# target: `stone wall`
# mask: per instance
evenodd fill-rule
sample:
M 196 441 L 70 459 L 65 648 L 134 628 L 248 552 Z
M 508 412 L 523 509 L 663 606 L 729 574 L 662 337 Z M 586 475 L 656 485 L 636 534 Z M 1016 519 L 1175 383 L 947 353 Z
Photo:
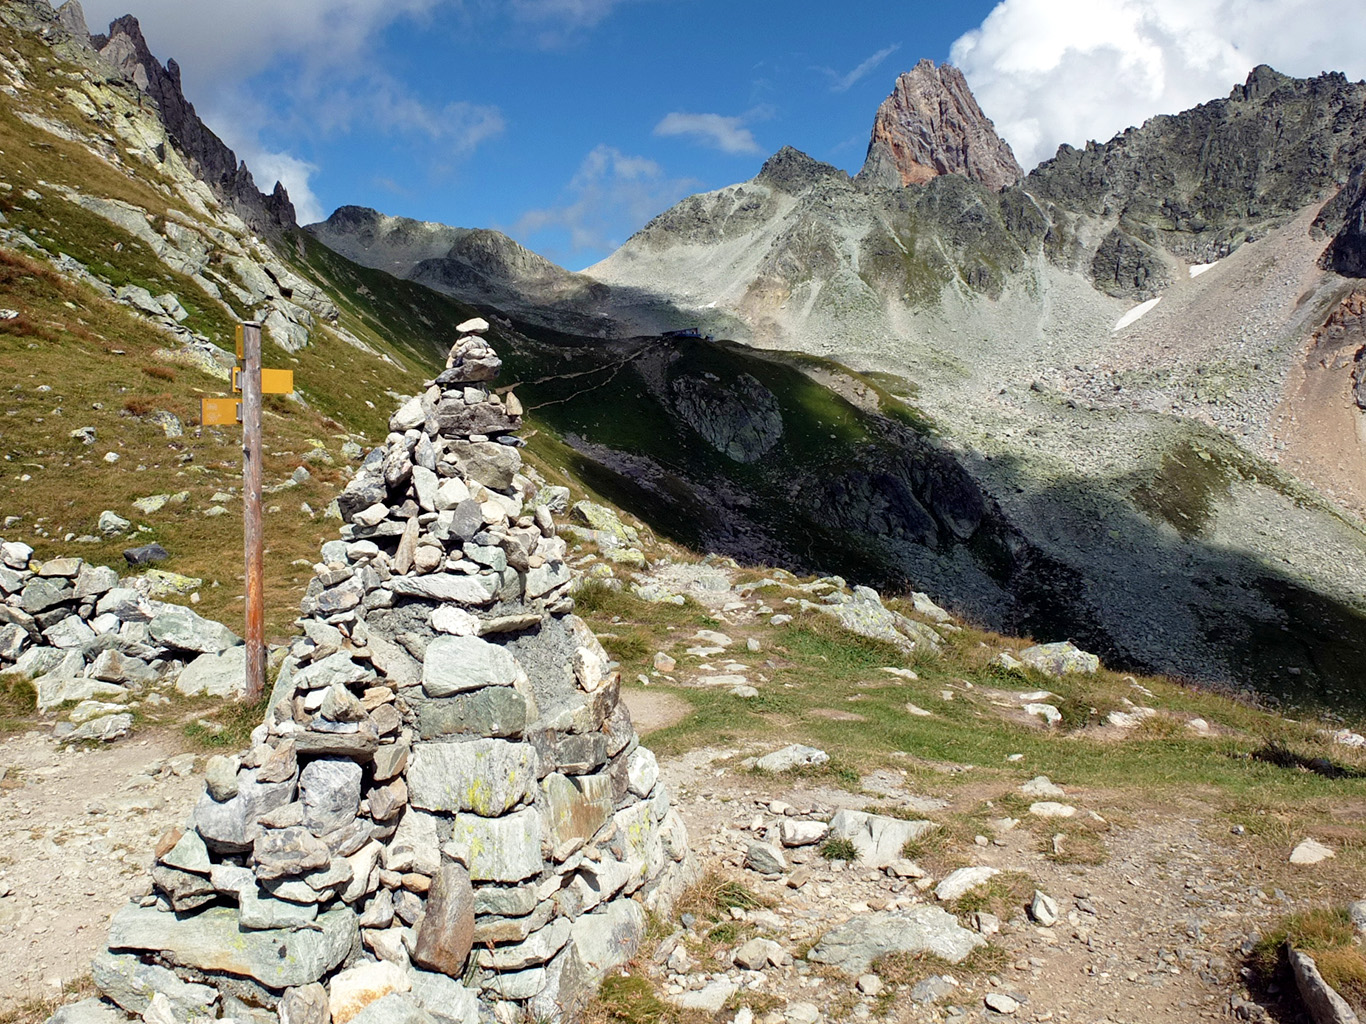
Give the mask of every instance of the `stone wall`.
M 648 909 L 666 910 L 692 868 L 684 825 L 671 806 L 652 753 L 639 745 L 612 666 L 590 629 L 572 613 L 564 542 L 520 466 L 517 399 L 490 392 L 501 362 L 481 336 L 485 321 L 464 323 L 445 372 L 394 415 L 387 444 L 373 452 L 341 497 L 343 539 L 328 543 L 303 602 L 302 635 L 291 647 L 249 752 L 209 761 L 206 790 L 186 827 L 165 835 L 157 848 L 152 890 L 117 913 L 94 976 L 105 997 L 128 1013 L 183 1022 L 201 1016 L 286 1020 L 294 1024 L 410 1022 L 570 1018 L 604 972 L 630 958 L 643 936 Z
M 143 575 L 121 578 L 114 569 L 71 556 L 36 561 L 28 544 L 0 539 L 0 672 L 32 678 L 40 713 L 75 704 L 53 732 L 66 741 L 115 740 L 129 736 L 137 707 L 167 701 L 164 691 L 174 686 L 181 694 L 223 696 L 241 691 L 246 661 L 241 641 L 226 626 L 198 615 L 192 608 L 156 599 L 174 591 L 176 582 L 187 578 L 152 569 Z

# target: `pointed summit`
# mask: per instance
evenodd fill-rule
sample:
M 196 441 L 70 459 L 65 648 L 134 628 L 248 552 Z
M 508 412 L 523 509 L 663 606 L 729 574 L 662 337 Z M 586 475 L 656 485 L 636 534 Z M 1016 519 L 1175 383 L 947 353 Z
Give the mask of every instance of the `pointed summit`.
M 926 58 L 898 78 L 894 90 L 878 109 L 864 166 L 857 179 L 890 188 L 924 183 L 941 174 L 960 174 L 998 191 L 1018 181 L 1024 175 L 1007 143 L 997 135 L 994 126 L 980 109 L 961 72 L 951 65 L 938 66 Z

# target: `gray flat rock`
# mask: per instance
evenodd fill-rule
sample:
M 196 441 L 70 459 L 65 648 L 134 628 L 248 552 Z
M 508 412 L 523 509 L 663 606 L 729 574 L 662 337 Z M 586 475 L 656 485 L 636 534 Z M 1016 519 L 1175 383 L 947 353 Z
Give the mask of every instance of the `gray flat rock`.
M 867 972 L 875 959 L 890 952 L 931 953 L 956 964 L 986 942 L 981 936 L 961 927 L 954 916 L 937 907 L 915 906 L 905 910 L 877 912 L 857 916 L 827 932 L 807 955 L 808 961 L 829 965 L 855 977 Z
M 939 826 L 933 822 L 925 820 L 909 821 L 852 810 L 840 810 L 830 821 L 830 834 L 836 837 L 849 839 L 859 853 L 859 863 L 876 868 L 882 868 L 901 858 L 901 851 L 906 842 L 917 839 Z
M 419 809 L 444 812 L 471 811 L 486 817 L 501 815 L 534 796 L 539 762 L 535 749 L 531 745 L 492 739 L 482 739 L 461 743 L 445 744 L 429 743 L 421 745 L 413 752 L 407 774 L 410 803 Z
M 236 909 L 217 907 L 182 919 L 173 914 L 129 904 L 115 914 L 110 926 L 109 949 L 160 951 L 176 964 L 248 977 L 276 990 L 304 985 L 318 980 L 339 965 L 358 940 L 356 916 L 346 907 L 319 915 L 313 929 L 248 931 L 240 928 Z
M 96 985 L 105 996 L 130 1014 L 140 1015 L 146 1011 L 154 995 L 161 992 L 168 1000 L 176 1021 L 188 1021 L 193 1017 L 212 1016 L 212 1007 L 218 995 L 210 986 L 186 983 L 166 968 L 142 963 L 136 956 L 114 954 L 106 951 L 98 954 L 91 960 L 91 974 Z

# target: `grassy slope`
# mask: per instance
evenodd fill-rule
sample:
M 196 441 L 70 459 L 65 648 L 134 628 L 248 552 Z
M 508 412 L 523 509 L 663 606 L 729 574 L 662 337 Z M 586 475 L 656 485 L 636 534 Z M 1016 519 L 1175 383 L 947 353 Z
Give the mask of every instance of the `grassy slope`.
M 200 396 L 226 394 L 226 382 L 167 357 L 177 342 L 124 308 L 54 273 L 38 253 L 4 251 L 0 256 L 0 304 L 21 310 L 20 318 L 0 322 L 0 395 L 1 511 L 20 520 L 3 534 L 34 544 L 39 558 L 72 552 L 126 571 L 121 552 L 129 543 L 160 542 L 173 555 L 162 567 L 203 579 L 201 611 L 234 625 L 241 614 L 240 502 L 234 494 L 222 516 L 207 517 L 213 495 L 240 487 L 240 438 L 233 429 L 195 429 Z M 269 633 L 278 639 L 288 634 L 320 543 L 335 536 L 336 522 L 320 515 L 344 483 L 343 441 L 381 442 L 394 401 L 386 392 L 412 393 L 439 363 L 449 327 L 435 316 L 419 329 L 385 331 L 383 318 L 343 302 L 342 324 L 376 351 L 368 354 L 320 327 L 308 347 L 293 357 L 266 342 L 265 364 L 293 369 L 301 403 L 274 396 L 266 401 L 266 487 L 281 485 L 303 464 L 313 479 L 268 495 L 266 575 Z M 194 212 L 161 190 L 167 183 L 124 152 L 137 177 L 14 116 L 18 107 L 79 126 L 81 116 L 52 90 L 0 98 L 0 148 L 5 154 L 0 207 L 8 226 L 25 232 L 49 254 L 68 253 L 113 285 L 136 284 L 156 294 L 174 291 L 190 314 L 184 325 L 231 349 L 234 323 L 251 312 L 213 301 L 189 279 L 165 267 L 139 240 L 60 197 L 54 183 L 138 205 L 155 217 Z M 62 81 L 66 69 L 31 37 L 0 27 L 0 48 L 29 62 L 32 79 Z M 100 511 L 110 508 L 144 528 L 132 538 L 74 546 L 63 538 L 93 533 Z M 150 516 L 137 515 L 130 502 L 139 497 L 182 490 L 189 498 Z M 169 439 L 147 414 L 163 410 L 176 415 L 186 427 L 184 437 Z M 448 301 L 425 292 L 446 321 L 457 312 Z M 93 426 L 97 441 L 86 446 L 70 432 Z
M 525 326 L 500 349 L 506 363 L 504 381 L 517 382 L 517 393 L 528 409 L 530 451 L 552 467 L 565 466 L 598 497 L 630 509 L 661 533 L 696 549 L 729 531 L 731 511 L 698 500 L 693 482 L 738 498 L 736 508 L 768 538 L 777 539 L 793 557 L 813 567 L 875 580 L 886 576 L 887 568 L 876 549 L 859 547 L 858 538 L 823 521 L 819 511 L 792 499 L 794 482 L 822 480 L 845 472 L 851 465 L 893 460 L 904 453 L 893 434 L 900 428 L 927 434 L 933 427 L 911 405 L 893 396 L 884 384 L 809 357 L 780 353 L 760 353 L 733 344 L 653 339 L 603 346 Z M 667 378 L 713 376 L 725 382 L 748 374 L 776 397 L 785 428 L 781 441 L 755 463 L 740 463 L 717 451 L 678 416 L 638 367 L 639 360 L 656 365 L 668 359 Z M 653 487 L 644 487 L 630 474 L 608 466 L 566 443 L 573 438 L 651 462 L 660 471 Z M 868 413 L 813 379 L 806 369 L 837 372 L 878 397 L 882 413 Z

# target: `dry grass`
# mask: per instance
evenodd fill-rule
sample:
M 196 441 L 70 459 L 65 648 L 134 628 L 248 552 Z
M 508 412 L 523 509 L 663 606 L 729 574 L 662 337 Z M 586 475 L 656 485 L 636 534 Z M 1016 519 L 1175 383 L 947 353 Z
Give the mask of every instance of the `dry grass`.
M 993 914 L 1003 921 L 1008 921 L 1028 905 L 1038 885 L 1035 879 L 1021 872 L 1002 872 L 964 894 L 954 904 L 954 912 L 961 917 L 980 912 Z
M 99 994 L 89 973 L 66 982 L 60 993 L 50 996 L 29 998 L 0 1011 L 0 1024 L 39 1024 L 49 1018 L 62 1005 L 88 998 Z
M 1366 956 L 1356 938 L 1352 922 L 1345 908 L 1324 906 L 1289 915 L 1268 932 L 1252 953 L 1249 964 L 1263 987 L 1279 986 L 1293 992 L 1294 987 L 1285 953 L 1286 944 L 1311 955 L 1325 980 L 1359 1012 L 1366 1008 Z
M 896 952 L 883 955 L 873 962 L 872 969 L 889 986 L 908 987 L 932 975 L 949 974 L 958 977 L 983 975 L 1003 970 L 1010 963 L 1010 954 L 1000 947 L 989 943 L 976 949 L 957 965 L 932 953 L 914 953 Z
M 684 891 L 675 905 L 675 914 L 679 916 L 690 913 L 701 919 L 717 921 L 728 918 L 731 907 L 745 910 L 758 909 L 770 905 L 741 882 L 727 875 L 714 871 L 708 871 L 702 878 Z
M 37 694 L 33 683 L 23 676 L 14 673 L 0 674 L 0 733 L 15 731 L 29 727 L 37 705 Z
M 604 978 L 597 994 L 583 1007 L 578 1018 L 582 1024 L 705 1024 L 712 1019 L 700 1011 L 680 1009 L 660 999 L 653 985 L 632 963 Z

